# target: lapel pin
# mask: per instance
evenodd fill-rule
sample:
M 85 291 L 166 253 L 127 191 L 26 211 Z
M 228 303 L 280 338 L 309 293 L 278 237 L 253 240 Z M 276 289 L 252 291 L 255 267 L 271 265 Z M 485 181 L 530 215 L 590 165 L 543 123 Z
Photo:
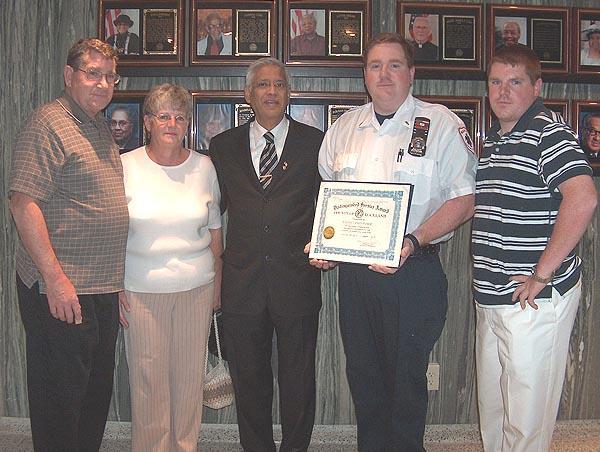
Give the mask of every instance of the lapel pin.
M 284 171 L 287 170 L 288 165 L 287 161 L 285 161 L 282 166 L 282 168 Z

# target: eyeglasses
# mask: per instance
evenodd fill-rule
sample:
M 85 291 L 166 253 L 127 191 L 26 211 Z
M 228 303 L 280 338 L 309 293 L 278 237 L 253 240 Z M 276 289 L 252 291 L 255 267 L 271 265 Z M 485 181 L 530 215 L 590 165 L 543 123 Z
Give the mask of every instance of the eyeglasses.
M 268 88 L 272 85 L 277 89 L 283 89 L 287 88 L 287 83 L 283 80 L 277 80 L 272 83 L 270 81 L 266 80 L 260 80 L 262 81 L 258 81 L 255 85 L 256 88 L 263 89 Z
M 103 73 L 95 69 L 89 69 L 85 70 L 80 68 L 74 68 L 75 70 L 80 71 L 86 74 L 86 79 L 90 81 L 100 82 L 104 76 L 108 84 L 115 85 L 119 83 L 120 79 L 120 75 L 112 72 L 108 73 Z
M 181 124 L 183 124 L 187 122 L 187 118 L 185 116 L 181 115 L 172 115 L 165 113 L 158 114 L 150 113 L 150 115 L 155 117 L 158 121 L 160 123 L 167 123 L 171 118 L 175 118 L 176 123 Z
M 109 123 L 111 127 L 116 127 L 118 126 L 122 128 L 125 127 L 130 124 L 130 121 L 126 120 L 110 120 Z
M 585 130 L 590 137 L 596 137 L 596 136 L 600 137 L 600 130 L 599 130 L 592 128 L 586 128 Z

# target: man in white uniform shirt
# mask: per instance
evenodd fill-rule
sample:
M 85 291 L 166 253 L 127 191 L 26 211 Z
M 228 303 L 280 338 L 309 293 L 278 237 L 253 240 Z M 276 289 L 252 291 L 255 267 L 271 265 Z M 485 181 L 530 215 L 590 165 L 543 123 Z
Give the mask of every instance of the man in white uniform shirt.
M 413 47 L 397 33 L 383 33 L 369 42 L 365 52 L 365 83 L 373 102 L 349 111 L 342 115 L 326 133 L 319 155 L 319 170 L 323 180 L 374 182 L 398 182 L 415 184 L 399 268 L 375 265 L 340 264 L 339 280 L 340 326 L 347 361 L 346 370 L 356 410 L 359 451 L 423 451 L 423 439 L 427 402 L 426 372 L 429 354 L 444 326 L 447 303 L 447 281 L 438 257 L 439 243 L 450 238 L 454 229 L 472 216 L 476 159 L 472 151 L 472 143 L 462 121 L 444 106 L 422 102 L 409 94 L 415 73 Z M 331 268 L 335 263 L 312 259 L 312 264 L 320 268 Z

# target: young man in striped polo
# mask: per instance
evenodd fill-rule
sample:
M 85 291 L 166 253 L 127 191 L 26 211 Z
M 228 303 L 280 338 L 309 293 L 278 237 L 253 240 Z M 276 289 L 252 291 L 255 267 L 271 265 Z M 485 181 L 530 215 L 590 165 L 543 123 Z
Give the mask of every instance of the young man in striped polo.
M 478 167 L 472 241 L 474 268 L 474 295 L 477 315 L 476 354 L 480 424 L 485 451 L 545 451 L 549 449 L 562 389 L 570 336 L 581 293 L 581 261 L 574 249 L 585 231 L 596 207 L 597 197 L 591 170 L 573 132 L 558 115 L 544 107 L 540 94 L 542 85 L 540 60 L 529 47 L 517 45 L 498 48 L 488 67 L 488 93 L 491 107 L 498 119 L 489 132 Z

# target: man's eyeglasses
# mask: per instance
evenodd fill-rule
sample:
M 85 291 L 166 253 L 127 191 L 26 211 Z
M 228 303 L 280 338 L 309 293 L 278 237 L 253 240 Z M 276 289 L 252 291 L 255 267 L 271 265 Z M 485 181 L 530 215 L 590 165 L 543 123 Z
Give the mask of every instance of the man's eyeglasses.
M 157 114 L 159 115 L 152 113 L 149 114 L 153 116 L 161 123 L 167 123 L 171 118 L 175 118 L 176 123 L 181 124 L 183 124 L 187 122 L 187 118 L 185 116 L 181 115 L 172 115 L 165 113 Z
M 600 130 L 599 130 L 592 128 L 586 128 L 586 133 L 591 137 L 600 137 Z
M 100 82 L 104 76 L 108 84 L 115 85 L 119 83 L 120 79 L 120 75 L 115 73 L 103 73 L 95 69 L 86 69 L 86 70 L 79 68 L 74 68 L 75 70 L 80 71 L 86 74 L 86 79 L 90 81 Z
M 124 120 L 111 120 L 110 119 L 109 124 L 111 127 L 117 127 L 117 126 L 122 128 L 125 127 L 130 124 L 130 121 Z

